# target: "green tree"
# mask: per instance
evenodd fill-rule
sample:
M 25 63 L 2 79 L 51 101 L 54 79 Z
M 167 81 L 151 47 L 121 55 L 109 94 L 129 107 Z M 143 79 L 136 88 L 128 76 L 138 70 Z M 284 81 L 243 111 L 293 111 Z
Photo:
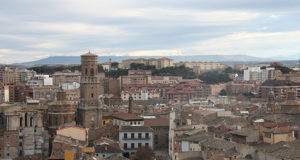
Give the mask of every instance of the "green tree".
M 219 94 L 221 96 L 226 96 L 227 94 L 226 90 L 222 89 Z
M 228 82 L 232 80 L 229 76 L 229 74 L 227 73 L 225 73 L 217 71 L 208 71 L 210 72 L 206 72 L 199 75 L 199 79 L 200 79 L 205 83 L 210 84 L 214 84 Z

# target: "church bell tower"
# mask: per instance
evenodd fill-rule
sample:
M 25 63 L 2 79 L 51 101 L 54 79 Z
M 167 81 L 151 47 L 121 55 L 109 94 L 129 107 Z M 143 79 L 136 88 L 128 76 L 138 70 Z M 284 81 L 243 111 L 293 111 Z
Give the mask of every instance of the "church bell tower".
M 101 127 L 102 115 L 102 107 L 100 103 L 99 104 L 100 86 L 100 80 L 98 76 L 98 56 L 89 52 L 88 53 L 81 55 L 81 71 L 80 92 L 80 102 L 78 108 L 78 124 L 83 127 L 88 128 L 95 129 Z

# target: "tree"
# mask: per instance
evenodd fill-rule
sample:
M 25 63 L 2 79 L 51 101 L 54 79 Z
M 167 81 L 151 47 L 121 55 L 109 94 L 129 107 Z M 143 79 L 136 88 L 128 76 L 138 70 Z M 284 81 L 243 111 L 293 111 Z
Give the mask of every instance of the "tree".
M 136 153 L 136 160 L 153 160 L 154 158 L 154 154 L 153 150 L 149 147 L 148 146 L 144 146 L 139 148 L 138 149 Z
M 118 68 L 119 64 L 118 62 L 112 62 L 111 65 L 112 68 Z
M 199 80 L 200 79 L 204 82 L 208 84 L 214 84 L 228 82 L 232 80 L 231 78 L 230 78 L 228 73 L 224 73 L 216 71 L 210 71 L 208 72 L 203 73 L 199 76 Z
M 226 90 L 222 89 L 219 94 L 221 96 L 226 96 L 227 94 Z

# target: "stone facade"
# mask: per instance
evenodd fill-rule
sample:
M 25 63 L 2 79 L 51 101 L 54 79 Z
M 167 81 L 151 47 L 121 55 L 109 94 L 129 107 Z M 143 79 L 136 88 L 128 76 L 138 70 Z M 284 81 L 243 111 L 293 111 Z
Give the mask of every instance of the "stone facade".
M 34 109 L 29 106 L 23 107 L 15 106 L 11 106 L 4 110 L 1 118 L 4 123 L 4 127 L 5 131 L 9 136 L 4 137 L 9 139 L 8 141 L 11 145 L 11 150 L 9 150 L 10 155 L 11 159 L 15 154 L 19 157 L 23 157 L 37 155 L 42 158 L 48 156 L 48 135 L 47 131 L 43 127 L 43 113 L 36 109 Z M 18 150 L 16 151 L 12 148 L 16 142 Z M 4 138 L 4 143 L 6 143 L 5 140 Z M 18 134 L 13 134 L 15 132 Z

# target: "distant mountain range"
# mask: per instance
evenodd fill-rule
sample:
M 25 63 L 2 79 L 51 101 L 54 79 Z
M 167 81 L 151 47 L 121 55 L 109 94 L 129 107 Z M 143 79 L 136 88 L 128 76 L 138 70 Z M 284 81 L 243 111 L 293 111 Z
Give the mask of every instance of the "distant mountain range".
M 279 61 L 285 64 L 293 65 L 297 65 L 299 60 L 295 60 L 298 58 L 296 58 L 292 60 L 286 60 L 286 58 L 260 58 L 251 56 L 243 55 L 194 55 L 192 56 L 164 56 L 170 58 L 175 60 L 175 62 L 183 61 L 216 62 L 221 62 L 227 64 L 235 64 L 242 63 L 240 64 L 251 63 L 258 63 Z M 33 66 L 38 65 L 73 65 L 80 64 L 80 56 L 54 56 L 46 58 L 35 61 L 27 62 L 24 63 L 12 64 L 15 65 Z M 109 61 L 122 62 L 122 60 L 140 58 L 157 58 L 164 57 L 162 56 L 99 56 L 99 63 L 107 62 Z

